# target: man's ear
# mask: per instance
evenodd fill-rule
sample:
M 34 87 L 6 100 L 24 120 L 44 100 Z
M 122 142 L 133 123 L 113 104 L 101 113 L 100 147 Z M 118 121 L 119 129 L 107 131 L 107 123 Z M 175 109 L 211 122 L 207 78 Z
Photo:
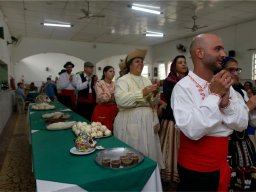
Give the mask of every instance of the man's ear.
M 196 56 L 201 59 L 204 57 L 204 49 L 200 48 L 197 48 L 196 51 Z

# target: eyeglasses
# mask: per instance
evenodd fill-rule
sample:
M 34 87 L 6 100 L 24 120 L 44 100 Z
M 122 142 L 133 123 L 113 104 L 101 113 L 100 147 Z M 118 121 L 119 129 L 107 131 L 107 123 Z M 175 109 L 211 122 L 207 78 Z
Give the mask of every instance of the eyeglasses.
M 242 70 L 241 68 L 226 68 L 226 70 L 233 74 L 236 72 L 239 74 L 243 71 Z

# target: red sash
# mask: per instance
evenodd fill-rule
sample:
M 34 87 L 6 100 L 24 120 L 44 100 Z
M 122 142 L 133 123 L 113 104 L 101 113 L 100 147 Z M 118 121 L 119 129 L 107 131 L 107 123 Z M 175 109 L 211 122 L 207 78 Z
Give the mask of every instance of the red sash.
M 228 191 L 228 187 L 231 175 L 230 176 L 230 171 L 229 166 L 227 161 L 228 151 L 228 137 L 221 137 L 205 136 L 198 140 L 191 140 L 182 133 L 180 135 L 180 146 L 179 150 L 178 159 L 179 164 L 185 168 L 195 171 L 202 172 L 210 172 L 220 170 L 219 188 L 218 191 Z
M 78 102 L 87 103 L 91 103 L 92 104 L 96 102 L 94 96 L 93 98 L 93 94 L 92 93 L 88 93 L 88 98 L 82 97 L 79 96 L 78 98 Z
M 101 124 L 105 125 L 108 129 L 112 131 L 113 127 L 113 123 L 116 115 L 118 111 L 116 104 L 97 104 L 95 108 L 92 117 L 92 121 L 97 122 L 101 122 Z
M 69 96 L 71 100 L 72 110 L 75 111 L 76 111 L 76 103 L 75 90 L 72 90 L 62 89 L 60 94 L 58 95 L 63 96 Z

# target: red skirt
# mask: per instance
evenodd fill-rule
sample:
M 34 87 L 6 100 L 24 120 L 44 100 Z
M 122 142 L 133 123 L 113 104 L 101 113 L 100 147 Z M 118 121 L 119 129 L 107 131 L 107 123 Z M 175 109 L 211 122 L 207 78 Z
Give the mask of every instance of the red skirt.
M 228 187 L 230 180 L 231 175 L 227 159 L 228 153 L 228 137 L 221 137 L 205 136 L 198 140 L 191 140 L 182 133 L 180 135 L 180 147 L 178 157 L 178 163 L 185 168 L 195 171 L 202 172 L 208 172 L 220 170 L 219 187 L 218 191 L 228 191 Z
M 97 104 L 94 110 L 92 117 L 92 121 L 95 122 L 99 122 L 104 125 L 110 130 L 112 131 L 113 127 L 113 123 L 118 111 L 117 105 L 115 104 Z
M 76 111 L 76 101 L 75 90 L 72 90 L 62 89 L 60 94 L 58 95 L 61 96 L 66 96 L 70 97 L 72 108 L 73 111 Z

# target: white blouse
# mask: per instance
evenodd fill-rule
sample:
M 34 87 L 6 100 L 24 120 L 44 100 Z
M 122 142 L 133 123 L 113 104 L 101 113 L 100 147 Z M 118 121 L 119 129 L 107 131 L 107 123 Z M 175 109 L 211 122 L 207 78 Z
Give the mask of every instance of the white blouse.
M 254 109 L 250 111 L 249 114 L 249 123 L 252 127 L 256 127 L 256 109 Z M 247 103 L 249 99 L 247 94 L 243 89 L 242 91 L 244 95 L 244 99 Z
M 116 83 L 115 90 L 115 97 L 116 103 L 120 111 L 131 108 L 150 106 L 150 103 L 155 103 L 159 102 L 160 94 L 155 95 L 154 97 L 152 93 L 147 96 L 143 96 L 143 89 L 147 86 L 152 84 L 150 80 L 142 76 L 137 76 L 130 73 L 129 73 L 119 78 Z
M 61 89 L 74 90 L 76 86 L 76 82 L 74 76 L 72 81 L 69 80 L 70 76 L 71 75 L 66 72 L 65 72 L 63 73 L 59 76 L 58 83 L 57 82 L 58 89 Z
M 220 110 L 219 105 L 221 100 L 217 95 L 209 94 L 208 82 L 199 77 L 190 70 L 189 74 L 177 83 L 173 90 L 171 100 L 171 107 L 172 107 L 176 123 L 176 127 L 182 131 L 187 137 L 193 140 L 197 140 L 205 136 L 227 136 L 231 134 L 234 130 L 241 131 L 247 128 L 248 122 L 248 112 L 249 110 L 242 98 L 238 96 L 237 92 L 231 87 L 230 90 L 230 104 L 225 108 Z

